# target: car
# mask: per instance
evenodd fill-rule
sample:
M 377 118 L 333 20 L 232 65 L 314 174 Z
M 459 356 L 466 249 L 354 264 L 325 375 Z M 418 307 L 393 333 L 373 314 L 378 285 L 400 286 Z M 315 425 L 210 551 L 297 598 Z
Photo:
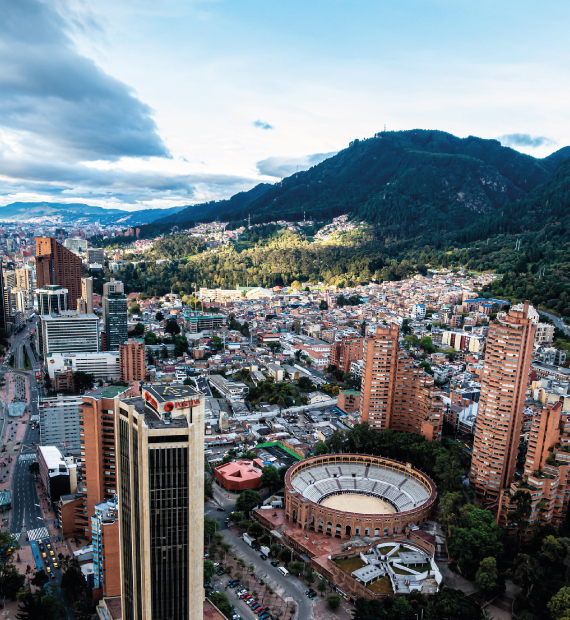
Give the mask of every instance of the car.
M 260 553 L 260 557 L 262 560 L 266 560 L 268 559 L 266 555 L 262 553 L 261 555 Z
M 212 588 L 212 584 L 208 582 L 209 583 L 206 583 L 204 584 L 204 588 Z
M 250 598 L 246 603 L 250 608 L 256 605 L 257 603 L 257 602 L 254 598 Z
M 279 566 L 279 562 L 274 560 L 273 560 L 270 562 L 273 567 L 277 567 Z
M 218 568 L 220 565 L 220 563 L 218 562 L 216 562 L 212 565 L 214 565 L 214 568 Z
M 46 570 L 49 574 L 51 572 L 51 568 L 50 566 L 46 566 Z
M 272 618 L 271 614 L 269 612 L 265 611 L 263 611 L 259 616 L 260 620 L 271 620 Z
M 226 524 L 230 522 L 230 518 L 228 516 L 225 520 L 225 522 Z
M 42 552 L 42 557 L 45 558 L 47 557 L 47 553 L 45 552 L 46 551 Z
M 255 614 L 258 614 L 264 611 L 264 608 L 261 606 L 260 606 L 253 610 Z
M 50 576 L 51 579 L 55 579 L 55 574 L 51 573 Z
M 48 542 L 47 541 L 46 546 L 49 550 L 50 549 L 52 548 L 50 543 Z
M 312 593 L 308 595 L 307 594 L 308 598 L 312 599 L 316 597 L 318 593 L 314 592 Z
M 251 597 L 247 591 L 244 592 L 239 595 L 239 596 L 242 600 L 246 601 L 247 600 Z
M 305 593 L 305 595 L 310 596 L 312 594 L 317 594 L 315 593 L 317 592 L 312 589 L 308 589 Z
M 59 568 L 59 565 L 55 560 L 54 558 L 53 563 L 54 568 Z
M 224 507 L 220 506 L 218 506 L 217 509 L 217 511 L 226 512 L 226 509 Z
M 55 555 L 54 551 L 50 549 L 49 554 L 51 555 L 49 556 L 53 556 Z
M 223 567 L 219 567 L 217 571 L 216 570 L 217 575 L 221 575 L 226 573 L 226 571 Z
M 210 557 L 211 556 L 207 553 L 203 555 L 204 559 L 209 559 Z
M 238 580 L 234 580 L 228 584 L 231 589 L 232 587 L 232 589 L 238 586 L 239 585 L 239 581 Z

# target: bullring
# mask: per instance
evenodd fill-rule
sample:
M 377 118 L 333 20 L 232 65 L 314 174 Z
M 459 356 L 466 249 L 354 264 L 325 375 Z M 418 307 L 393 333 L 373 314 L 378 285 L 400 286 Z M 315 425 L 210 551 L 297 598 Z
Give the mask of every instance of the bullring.
M 343 539 L 355 537 L 389 537 L 406 535 L 411 525 L 419 525 L 427 520 L 434 506 L 437 494 L 435 484 L 427 475 L 407 464 L 381 457 L 357 454 L 328 454 L 307 459 L 288 469 L 285 480 L 285 510 L 287 519 L 302 529 L 317 532 Z

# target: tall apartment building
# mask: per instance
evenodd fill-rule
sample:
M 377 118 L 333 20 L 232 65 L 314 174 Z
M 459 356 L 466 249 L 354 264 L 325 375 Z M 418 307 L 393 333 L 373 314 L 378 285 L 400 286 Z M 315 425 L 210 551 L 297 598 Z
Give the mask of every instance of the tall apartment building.
M 378 431 L 390 428 L 424 435 L 429 441 L 441 439 L 443 421 L 443 402 L 431 376 L 427 375 L 422 367 L 398 347 L 399 329 L 397 325 L 392 324 L 388 326 L 378 326 L 375 334 L 371 335 L 364 340 L 362 377 L 359 416 L 360 422 L 367 422 L 370 428 Z
M 36 237 L 36 270 L 37 288 L 42 288 L 48 285 L 58 285 L 68 290 L 68 301 L 69 309 L 77 310 L 77 300 L 81 295 L 82 260 L 54 239 L 56 238 L 42 237 Z
M 364 338 L 360 337 L 342 337 L 341 340 L 337 340 L 332 343 L 330 358 L 330 364 L 335 366 L 345 374 L 350 372 L 352 362 L 357 362 L 363 358 L 363 348 Z
M 58 315 L 45 315 L 40 317 L 39 336 L 39 345 L 41 353 L 45 359 L 50 353 L 83 352 L 99 352 L 98 317 L 94 314 L 81 314 L 74 311 L 63 311 Z
M 57 447 L 63 455 L 72 455 L 79 456 L 81 449 L 80 442 L 79 409 L 82 401 L 81 397 L 59 394 L 55 397 L 39 398 L 40 437 L 41 445 Z
M 126 342 L 119 345 L 119 350 L 121 373 L 121 381 L 125 382 L 136 381 L 140 381 L 144 380 L 146 372 L 145 359 L 145 345 L 143 340 L 130 339 Z
M 94 514 L 91 518 L 91 539 L 93 547 L 93 569 L 94 577 L 93 594 L 94 600 L 98 601 L 105 597 L 121 595 L 121 582 L 120 567 L 119 536 L 118 499 L 116 495 L 112 500 L 107 500 L 96 505 Z
M 13 270 L 4 270 L 4 286 L 10 289 L 12 289 L 16 287 L 16 272 Z
M 58 285 L 47 285 L 42 288 L 37 290 L 36 293 L 38 305 L 38 315 L 44 315 L 60 314 L 64 311 L 68 310 L 68 290 Z
M 532 418 L 523 478 L 519 481 L 511 483 L 510 488 L 501 491 L 499 502 L 499 524 L 509 531 L 516 532 L 521 525 L 513 521 L 512 515 L 516 508 L 515 495 L 518 491 L 531 494 L 531 513 L 525 520 L 523 538 L 527 540 L 533 537 L 535 527 L 549 524 L 559 527 L 566 521 L 569 506 L 568 499 L 570 492 L 570 415 L 563 411 L 562 403 L 558 402 L 537 412 Z
M 86 537 L 90 537 L 90 529 L 89 520 L 95 513 L 95 506 L 102 502 L 112 500 L 118 492 L 117 481 L 117 465 L 115 431 L 115 420 L 119 405 L 119 398 L 127 392 L 128 388 L 117 386 L 104 386 L 83 396 L 79 411 L 80 419 L 80 436 L 82 448 L 83 480 L 85 495 L 82 511 L 85 517 L 82 524 Z
M 493 500 L 498 499 L 501 490 L 509 486 L 514 476 L 522 426 L 524 406 L 534 341 L 535 327 L 529 315 L 529 305 L 526 301 L 521 310 L 512 309 L 500 320 L 495 321 L 489 326 L 484 365 L 481 380 L 481 391 L 475 433 L 470 476 L 470 484 L 477 496 Z
M 80 312 L 87 313 L 93 313 L 93 280 L 92 276 L 87 278 L 81 278 L 81 297 L 78 301 L 78 308 Z
M 123 293 L 113 292 L 103 297 L 103 316 L 105 324 L 105 340 L 106 350 L 113 351 L 118 351 L 121 344 L 128 340 L 128 332 L 127 321 L 128 317 L 127 304 L 127 298 Z
M 204 396 L 189 386 L 163 387 L 143 387 L 142 397 L 121 400 L 116 421 L 117 429 L 121 566 L 123 620 L 198 620 L 202 618 L 203 592 L 203 470 Z

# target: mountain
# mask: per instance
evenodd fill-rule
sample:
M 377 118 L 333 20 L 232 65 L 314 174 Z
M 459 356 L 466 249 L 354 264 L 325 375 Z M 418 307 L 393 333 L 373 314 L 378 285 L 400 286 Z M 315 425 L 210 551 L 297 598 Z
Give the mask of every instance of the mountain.
M 344 150 L 306 171 L 297 173 L 273 185 L 261 185 L 227 200 L 188 207 L 174 216 L 160 218 L 161 223 L 220 219 L 224 221 L 244 220 L 250 215 L 253 222 L 267 222 L 282 219 L 301 219 L 304 212 L 315 218 L 330 218 L 345 213 L 353 214 L 360 219 L 374 224 L 388 234 L 404 237 L 415 236 L 429 231 L 440 232 L 458 230 L 524 199 L 536 188 L 550 179 L 559 163 L 570 155 L 569 146 L 542 160 L 501 145 L 498 140 L 487 140 L 471 136 L 463 139 L 441 131 L 411 130 L 399 132 L 382 132 L 369 139 L 354 141 Z
M 59 223 L 63 222 L 70 223 L 95 223 L 108 224 L 115 223 L 126 226 L 146 224 L 166 215 L 173 216 L 184 207 L 176 207 L 168 209 L 148 209 L 130 212 L 118 209 L 110 209 L 78 203 L 17 202 L 16 202 L 0 208 L 0 221 L 6 222 L 13 221 L 30 221 Z

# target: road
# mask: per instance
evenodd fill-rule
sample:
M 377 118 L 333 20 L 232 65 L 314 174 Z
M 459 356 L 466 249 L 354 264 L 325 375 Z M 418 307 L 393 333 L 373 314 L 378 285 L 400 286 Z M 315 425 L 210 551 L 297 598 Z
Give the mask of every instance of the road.
M 570 328 L 557 316 L 547 312 L 539 311 L 541 315 L 545 316 L 552 320 L 552 321 L 557 328 L 561 330 L 568 336 L 570 336 Z
M 310 620 L 313 616 L 313 606 L 320 598 L 316 598 L 312 601 L 303 594 L 308 588 L 292 575 L 285 577 L 278 572 L 276 567 L 272 567 L 268 561 L 261 560 L 259 552 L 255 551 L 231 530 L 227 527 L 225 520 L 230 512 L 235 509 L 235 503 L 236 497 L 214 484 L 214 502 L 208 502 L 205 507 L 205 516 L 216 519 L 220 524 L 221 533 L 227 543 L 232 545 L 238 557 L 242 557 L 247 565 L 253 564 L 255 568 L 255 574 L 264 580 L 285 600 L 294 600 L 298 606 L 297 620 Z M 241 601 L 235 600 L 235 596 L 229 588 L 226 592 L 230 597 L 230 602 L 236 606 L 238 612 L 245 620 L 256 618 L 252 611 Z M 222 585 L 218 588 L 221 592 L 223 587 L 230 579 L 226 577 L 220 581 L 220 577 L 215 577 L 214 582 Z M 218 511 L 218 505 L 224 508 L 225 512 Z

